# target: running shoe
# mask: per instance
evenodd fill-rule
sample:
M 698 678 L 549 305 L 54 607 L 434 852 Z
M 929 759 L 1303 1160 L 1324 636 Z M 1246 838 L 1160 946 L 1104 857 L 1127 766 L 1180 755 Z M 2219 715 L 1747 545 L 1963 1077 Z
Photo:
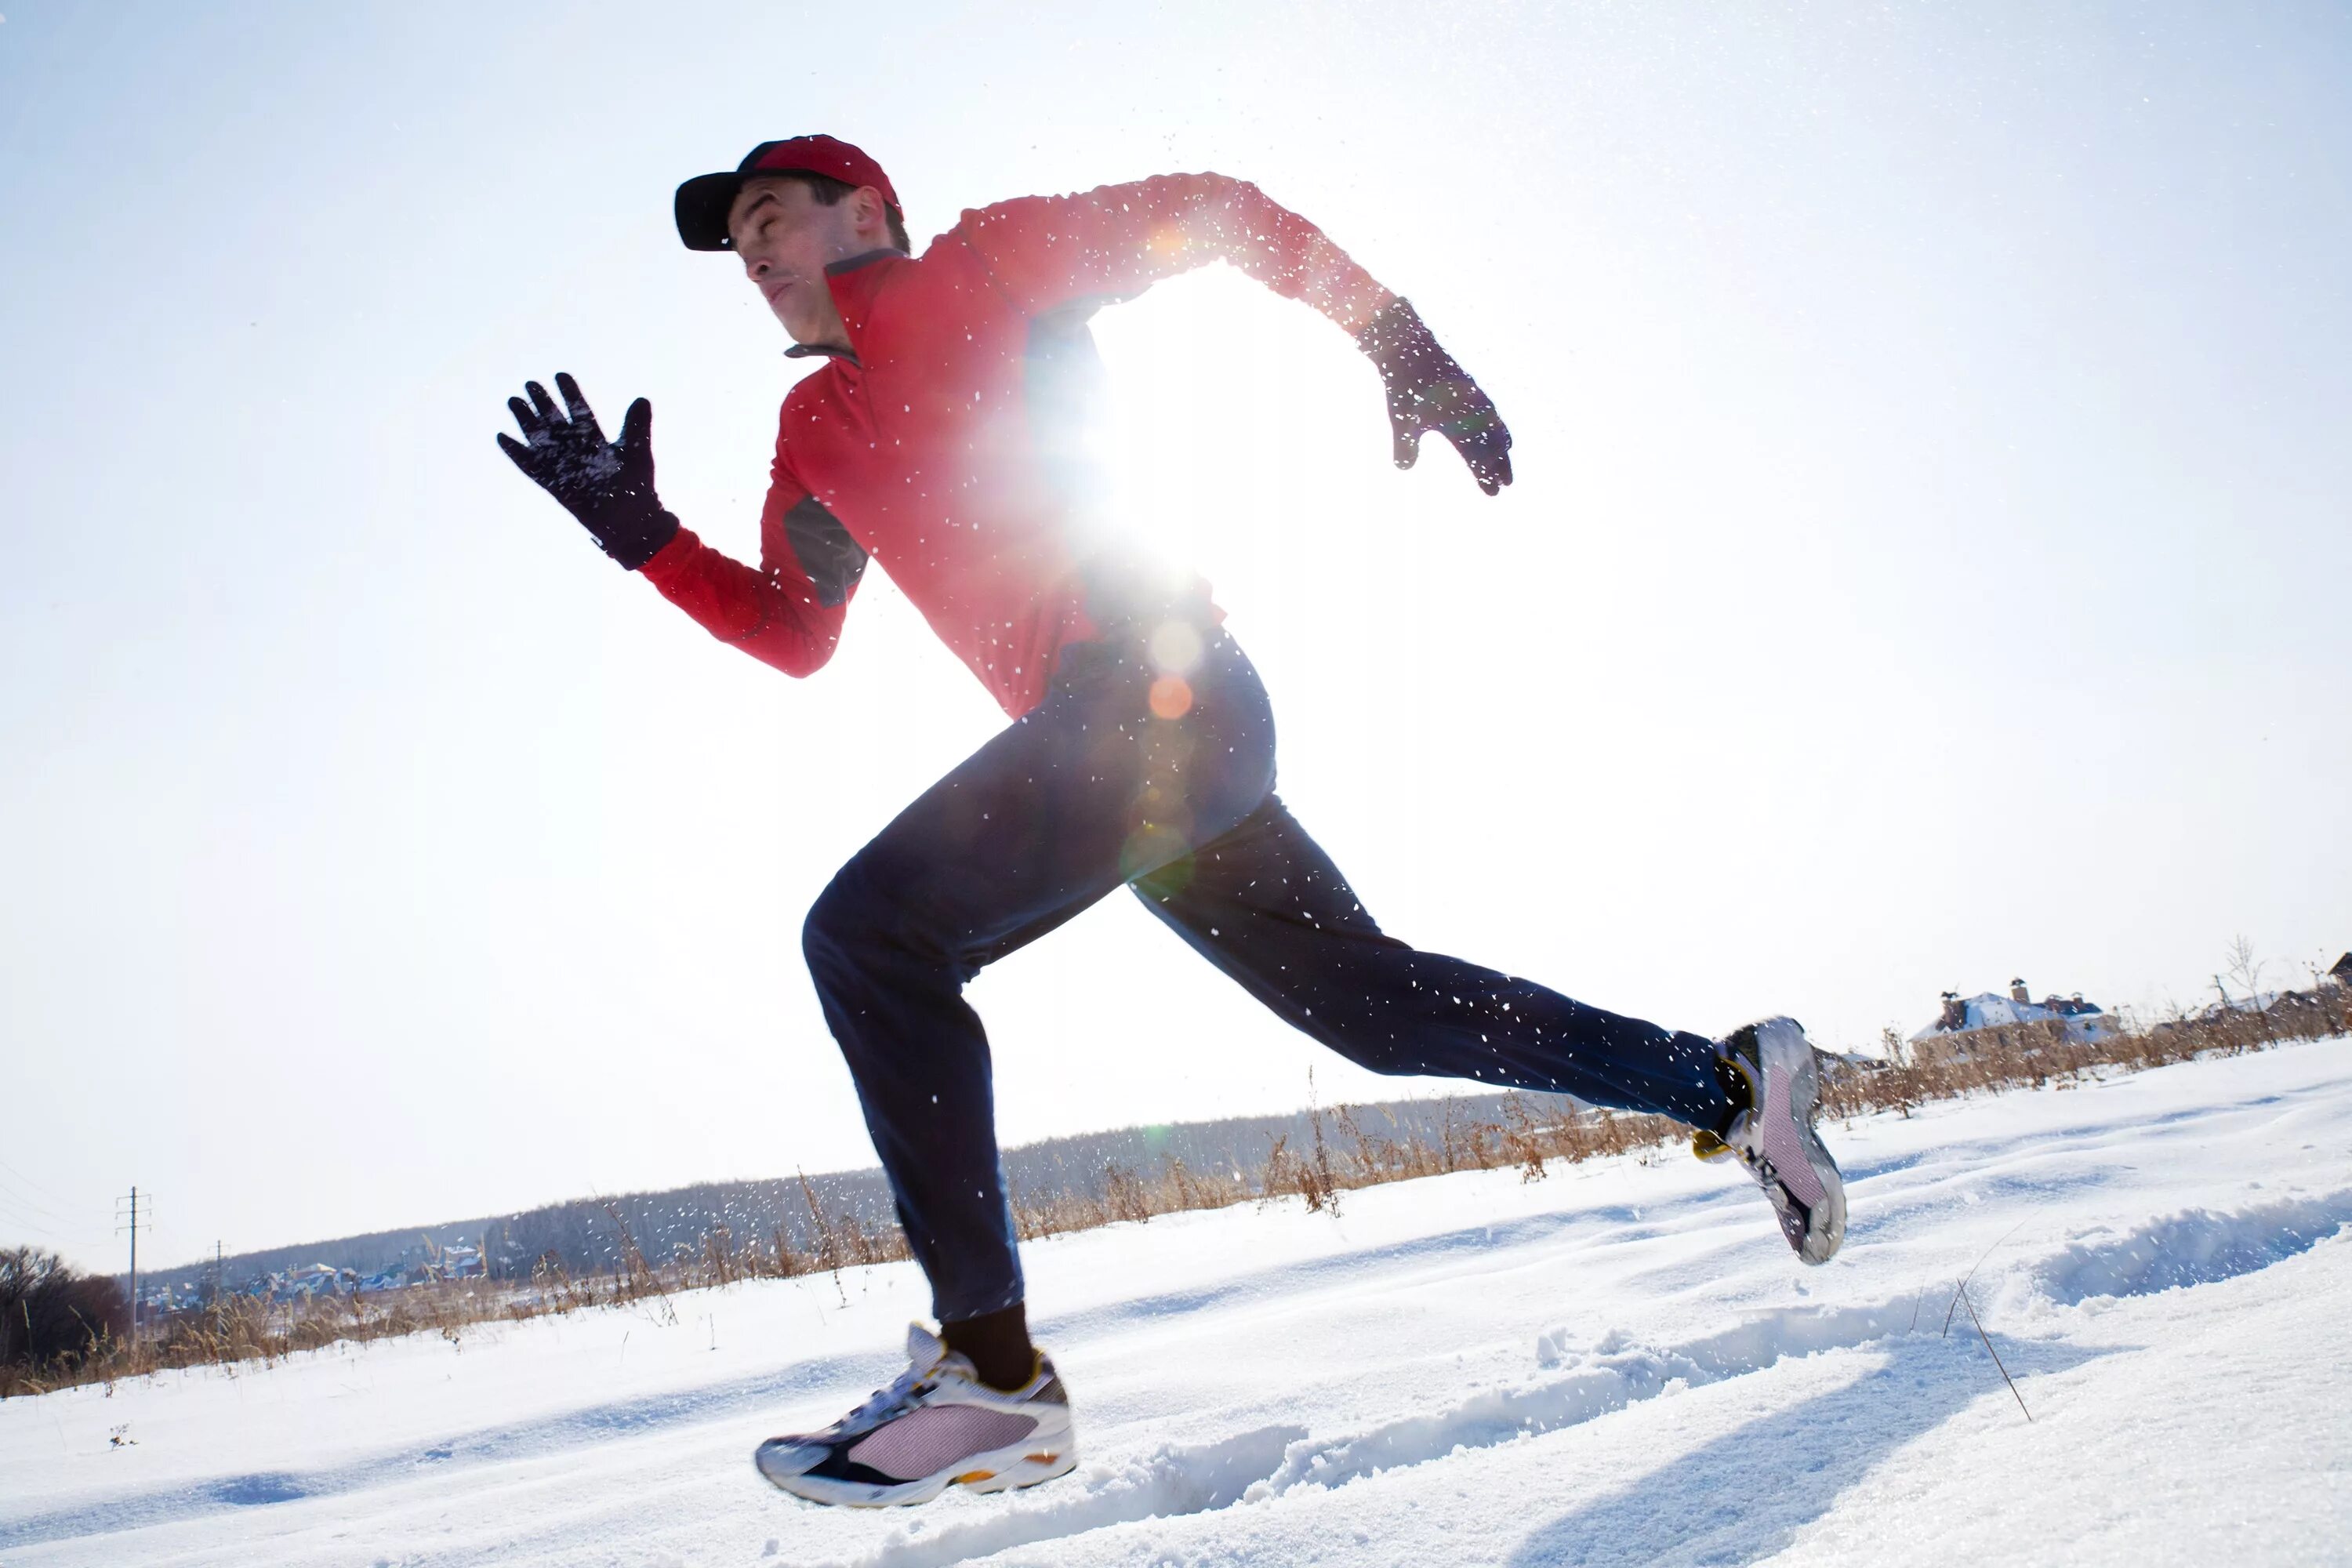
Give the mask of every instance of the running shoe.
M 819 1433 L 773 1437 L 760 1445 L 753 1460 L 761 1475 L 777 1488 L 811 1502 L 857 1507 L 905 1506 L 928 1502 L 953 1484 L 978 1493 L 1029 1487 L 1070 1472 L 1077 1459 L 1067 1395 L 1049 1360 L 1040 1352 L 1032 1380 L 1010 1393 L 980 1383 L 970 1363 L 918 1323 L 908 1325 L 907 1372 L 834 1425 Z
M 1748 1087 L 1749 1101 L 1722 1135 L 1703 1131 L 1694 1138 L 1694 1152 L 1706 1161 L 1736 1157 L 1762 1187 L 1792 1248 L 1806 1264 L 1822 1264 L 1835 1255 L 1844 1239 L 1846 1211 L 1841 1172 L 1813 1129 L 1820 1090 L 1814 1049 L 1794 1019 L 1775 1017 L 1742 1027 L 1718 1045 L 1725 1060 Z

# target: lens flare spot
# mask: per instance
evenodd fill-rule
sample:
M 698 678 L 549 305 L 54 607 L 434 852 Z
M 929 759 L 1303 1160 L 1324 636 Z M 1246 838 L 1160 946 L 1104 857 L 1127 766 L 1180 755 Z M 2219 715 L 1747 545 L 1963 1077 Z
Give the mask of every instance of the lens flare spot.
M 1170 864 L 1192 858 L 1179 830 L 1166 823 L 1141 823 L 1119 847 L 1119 876 L 1127 882 L 1157 871 L 1166 875 Z M 1181 874 L 1180 885 L 1193 879 L 1189 866 Z
M 1182 837 L 1166 825 L 1146 824 L 1130 834 L 1121 849 L 1121 879 L 1131 881 L 1142 879 L 1150 883 L 1149 889 L 1163 898 L 1181 889 L 1192 879 L 1192 858 Z
M 1154 680 L 1150 692 L 1150 705 L 1152 712 L 1160 719 L 1172 721 L 1182 717 L 1191 710 L 1193 703 L 1193 693 L 1189 682 L 1180 675 L 1167 674 Z
M 1184 620 L 1171 620 L 1161 624 L 1152 632 L 1148 641 L 1148 649 L 1155 668 L 1165 673 L 1188 676 L 1198 667 L 1203 651 L 1201 635 L 1193 626 Z

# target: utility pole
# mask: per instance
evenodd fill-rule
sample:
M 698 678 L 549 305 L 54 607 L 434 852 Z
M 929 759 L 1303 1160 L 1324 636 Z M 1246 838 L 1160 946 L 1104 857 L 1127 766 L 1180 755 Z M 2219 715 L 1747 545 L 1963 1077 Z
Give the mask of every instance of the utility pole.
M 141 1226 L 152 1228 L 152 1217 L 143 1221 L 140 1218 L 138 1189 L 133 1185 L 127 1200 L 118 1199 L 119 1204 L 128 1201 L 129 1207 L 128 1221 L 124 1222 L 118 1212 L 118 1231 L 127 1230 L 130 1237 L 130 1338 L 135 1343 L 139 1322 L 139 1304 L 137 1265 L 137 1238 Z M 151 1192 L 148 1198 L 152 1215 L 152 1195 Z

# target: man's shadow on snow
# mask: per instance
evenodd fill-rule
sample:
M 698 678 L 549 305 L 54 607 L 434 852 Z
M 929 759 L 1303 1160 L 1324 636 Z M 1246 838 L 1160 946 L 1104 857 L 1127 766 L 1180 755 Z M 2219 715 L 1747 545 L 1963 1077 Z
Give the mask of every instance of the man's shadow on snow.
M 1904 1445 L 1936 1427 L 1979 1399 L 1998 1395 L 2010 1420 L 2025 1421 L 1965 1316 L 1954 1324 L 1949 1338 L 1938 1336 L 1931 1310 L 1927 1325 L 1882 1342 L 1889 1360 L 1853 1382 L 1789 1409 L 1759 1416 L 1609 1495 L 1587 1502 L 1533 1531 L 1508 1561 L 1511 1568 L 1554 1568 L 1662 1563 L 1730 1564 L 1752 1563 L 1784 1550 L 1800 1529 L 1831 1510 L 1837 1498 Z M 2114 1352 L 1994 1336 L 1994 1343 L 2031 1408 L 2042 1375 L 2063 1371 Z

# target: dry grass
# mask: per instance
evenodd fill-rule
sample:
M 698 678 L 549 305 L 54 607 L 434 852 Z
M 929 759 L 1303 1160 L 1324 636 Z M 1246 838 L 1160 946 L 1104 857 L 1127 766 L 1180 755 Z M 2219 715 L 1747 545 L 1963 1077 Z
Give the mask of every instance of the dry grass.
M 748 1280 L 829 1272 L 909 1257 L 898 1227 L 870 1227 L 847 1212 L 827 1215 L 807 1178 L 802 1177 L 815 1245 L 794 1248 L 780 1225 L 768 1237 L 736 1237 L 723 1224 L 703 1235 L 699 1247 L 664 1265 L 648 1264 L 617 1205 L 605 1205 L 619 1259 L 609 1272 L 574 1277 L 551 1250 L 525 1283 L 478 1280 L 428 1284 L 375 1295 L 326 1296 L 289 1304 L 233 1296 L 206 1310 L 174 1314 L 131 1343 L 100 1332 L 79 1352 L 38 1367 L 0 1366 L 0 1398 L 212 1363 L 234 1371 L 332 1344 L 435 1332 L 460 1347 L 467 1327 L 597 1308 L 630 1307 L 677 1321 L 670 1293 Z M 1275 1137 L 1255 1170 L 1202 1173 L 1171 1157 L 1152 1172 L 1109 1163 L 1095 1193 L 1039 1197 L 1011 1194 L 1017 1235 L 1029 1241 L 1178 1212 L 1300 1199 L 1309 1211 L 1337 1213 L 1344 1192 L 1458 1171 L 1516 1168 L 1525 1182 L 1543 1179 L 1554 1163 L 1662 1149 L 1690 1131 L 1669 1118 L 1606 1111 L 1537 1111 L 1530 1101 L 1511 1101 L 1500 1121 L 1457 1116 L 1447 1101 L 1433 1139 L 1378 1112 L 1311 1107 L 1304 1149 Z M 1825 1058 L 1823 1114 L 1833 1121 L 2021 1089 L 2071 1088 L 2089 1079 L 2352 1032 L 2352 992 L 2332 987 L 2313 995 L 2288 994 L 2267 1011 L 2167 1019 L 2152 1027 L 2091 1043 L 2069 1041 L 2052 1025 L 1980 1031 L 1957 1047 L 1906 1053 L 1890 1065 L 1864 1067 Z
M 1862 1068 L 1833 1060 L 1824 1076 L 1823 1115 L 1839 1121 L 1887 1110 L 1905 1115 L 1922 1103 L 2023 1089 L 2070 1088 L 2093 1076 L 2135 1072 L 2207 1056 L 2242 1054 L 2292 1040 L 2321 1038 L 2352 1032 L 2352 990 L 2329 986 L 2313 994 L 2288 993 L 2266 1010 L 2174 1016 L 2148 1027 L 2091 1042 L 2070 1041 L 2054 1022 L 1975 1031 L 1951 1045 L 1923 1047 L 1884 1067 Z

